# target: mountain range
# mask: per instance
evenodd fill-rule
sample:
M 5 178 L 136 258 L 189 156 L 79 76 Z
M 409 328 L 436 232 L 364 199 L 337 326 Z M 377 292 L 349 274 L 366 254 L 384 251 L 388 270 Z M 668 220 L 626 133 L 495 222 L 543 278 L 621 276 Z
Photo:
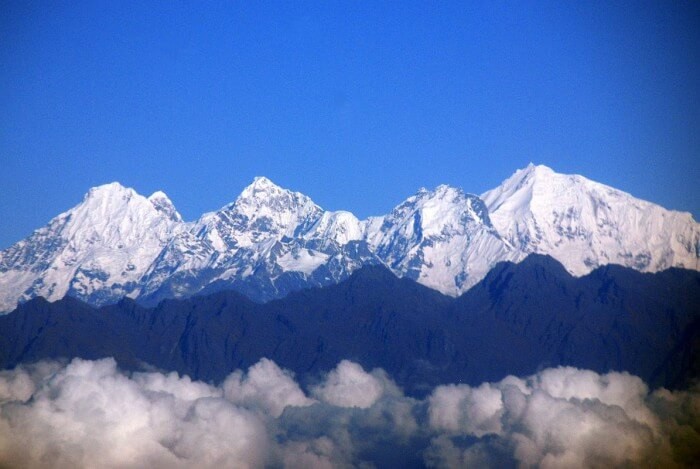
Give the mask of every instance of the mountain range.
M 581 176 L 559 174 L 544 166 L 531 165 L 514 173 L 499 186 L 478 196 L 444 184 L 432 190 L 421 189 L 385 215 L 361 220 L 348 211 L 325 211 L 305 195 L 279 187 L 265 177 L 257 177 L 233 202 L 192 222 L 185 222 L 167 196 L 159 191 L 146 198 L 116 182 L 91 189 L 80 204 L 55 218 L 27 238 L 0 252 L 0 312 L 10 312 L 18 305 L 39 296 L 53 302 L 68 295 L 94 306 L 113 304 L 126 297 L 151 306 L 166 298 L 183 298 L 232 289 L 257 302 L 271 301 L 302 289 L 337 284 L 364 266 L 381 265 L 398 275 L 455 298 L 481 281 L 499 262 L 522 262 L 530 253 L 553 256 L 571 275 L 582 276 L 603 265 L 616 264 L 644 272 L 657 272 L 673 267 L 700 269 L 700 226 L 689 213 L 672 211 Z
M 163 466 L 226 466 L 207 441 L 230 450 L 240 441 L 260 442 L 260 465 L 304 467 L 451 467 L 569 466 L 689 465 L 698 460 L 697 390 L 700 377 L 700 230 L 690 214 L 671 211 L 580 176 L 558 174 L 546 167 L 529 165 L 480 197 L 446 185 L 418 191 L 385 215 L 361 220 L 348 212 L 326 212 L 305 195 L 279 187 L 266 178 L 257 178 L 230 204 L 187 223 L 162 191 L 145 197 L 115 182 L 91 189 L 82 202 L 0 254 L 0 442 L 0 466 L 62 465 L 69 467 L 110 465 L 100 452 L 117 455 L 118 466 L 150 466 L 162 456 Z M 247 445 L 228 459 L 233 465 L 254 460 L 256 452 Z M 181 441 L 201 450 L 201 458 L 183 458 Z M 535 446 L 542 447 L 540 460 L 521 456 Z M 96 447 L 95 463 L 83 456 Z M 89 435 L 107 435 L 100 445 Z M 616 451 L 602 454 L 603 441 Z M 286 454 L 301 454 L 307 458 L 289 460 Z M 318 459 L 338 453 L 342 459 Z

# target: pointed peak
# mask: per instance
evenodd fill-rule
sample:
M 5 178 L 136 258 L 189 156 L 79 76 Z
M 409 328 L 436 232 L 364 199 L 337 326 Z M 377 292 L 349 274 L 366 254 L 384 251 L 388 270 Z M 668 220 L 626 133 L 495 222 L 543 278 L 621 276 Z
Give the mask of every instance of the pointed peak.
M 124 186 L 118 182 L 114 182 L 92 187 L 85 196 L 84 199 L 107 198 L 118 196 L 119 197 L 130 197 L 137 194 L 135 190 Z
M 108 192 L 121 191 L 130 190 L 126 187 L 121 184 L 115 180 L 114 182 L 108 183 L 93 187 L 89 191 L 89 193 L 100 192 Z
M 416 193 L 411 197 L 421 199 L 428 198 L 432 198 L 441 193 L 443 193 L 451 189 L 455 189 L 450 186 L 445 184 L 441 184 L 436 187 L 432 190 L 425 187 L 420 187 Z
M 444 208 L 449 207 L 463 207 L 482 206 L 483 202 L 479 196 L 472 193 L 466 193 L 463 189 L 447 184 L 442 184 L 431 190 L 421 187 L 418 192 L 408 198 L 398 206 L 394 210 L 408 206 L 419 207 L 423 207 L 427 204 L 439 205 Z
M 451 200 L 456 200 L 466 198 L 472 195 L 464 192 L 461 188 L 446 184 L 440 184 L 433 190 L 429 190 L 422 188 L 413 196 L 418 199 L 443 199 L 448 198 Z
M 117 210 L 126 205 L 148 206 L 149 202 L 158 211 L 162 213 L 173 221 L 181 222 L 182 219 L 167 195 L 161 191 L 157 191 L 147 198 L 139 194 L 132 188 L 126 187 L 118 182 L 113 182 L 91 188 L 85 196 L 82 203 L 74 208 L 85 207 L 89 210 L 93 210 L 99 206 L 108 207 L 108 211 Z
M 222 208 L 222 210 L 229 210 L 235 207 L 241 208 L 248 207 L 247 211 L 252 207 L 258 209 L 263 206 L 270 208 L 274 206 L 274 210 L 282 210 L 286 207 L 299 207 L 310 204 L 320 210 L 309 197 L 301 193 L 292 191 L 279 186 L 266 177 L 256 177 L 241 193 L 235 201 Z
M 559 175 L 556 172 L 547 166 L 543 165 L 537 165 L 530 162 L 526 167 L 515 171 L 514 173 L 501 183 L 500 188 L 511 188 L 516 190 L 543 181 L 550 177 Z M 494 188 L 492 191 L 488 191 L 480 196 L 483 198 L 494 190 Z
M 173 203 L 167 195 L 162 191 L 158 190 L 149 196 L 148 199 L 155 208 L 159 211 L 164 214 L 173 221 L 180 222 L 182 221 L 182 217 L 176 209 Z
M 436 193 L 446 193 L 448 192 L 463 193 L 463 189 L 447 184 L 439 184 L 433 192 Z
M 526 167 L 520 170 L 516 171 L 516 175 L 518 173 L 533 174 L 537 175 L 552 174 L 556 172 L 546 165 L 538 164 L 537 165 L 531 162 L 526 166 Z
M 290 191 L 279 186 L 266 177 L 262 176 L 256 176 L 248 186 L 246 186 L 239 197 L 246 199 L 259 197 L 261 195 L 265 196 L 276 193 L 285 193 Z
M 272 188 L 276 188 L 281 189 L 281 187 L 277 185 L 268 178 L 264 176 L 256 176 L 253 180 L 249 187 L 253 187 L 257 189 Z
M 169 197 L 162 191 L 158 190 L 159 191 L 156 191 L 148 197 L 148 200 L 152 201 L 157 200 L 165 200 L 170 201 Z

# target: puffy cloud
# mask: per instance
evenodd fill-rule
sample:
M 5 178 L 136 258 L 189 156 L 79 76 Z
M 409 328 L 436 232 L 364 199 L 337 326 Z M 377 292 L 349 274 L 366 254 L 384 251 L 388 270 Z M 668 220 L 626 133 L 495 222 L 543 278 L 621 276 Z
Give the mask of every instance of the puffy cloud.
M 508 377 L 496 383 L 439 386 L 422 402 L 406 396 L 382 370 L 365 371 L 360 365 L 344 360 L 307 394 L 290 373 L 265 358 L 246 371 L 235 371 L 218 387 L 170 373 L 122 373 L 111 359 L 92 361 L 76 359 L 69 363 L 44 362 L 0 372 L 0 466 L 18 467 L 291 467 L 318 468 L 425 465 L 435 467 L 485 466 L 579 467 L 632 465 L 674 467 L 689 464 L 700 459 L 700 388 L 676 393 L 661 389 L 650 393 L 643 381 L 626 373 L 599 374 L 572 368 L 553 368 L 525 378 Z
M 51 375 L 59 370 L 65 363 L 54 361 L 49 362 L 46 361 L 28 365 L 21 365 L 12 370 L 4 370 L 0 371 L 0 404 L 10 401 L 26 401 L 32 396 L 36 389 L 37 384 L 43 382 L 46 377 Z
M 333 456 L 336 451 L 334 443 L 328 438 L 323 437 L 307 441 L 290 443 L 285 449 L 283 457 L 283 465 L 287 468 L 294 468 L 305 469 L 309 468 L 320 469 L 330 469 L 338 466 L 333 461 Z
M 431 426 L 439 431 L 444 431 L 454 433 L 463 433 L 480 437 L 488 433 L 501 433 L 501 419 L 504 409 L 502 391 L 488 383 L 484 383 L 475 389 L 465 385 L 451 385 L 438 387 L 429 398 L 429 422 Z
M 375 370 L 371 373 L 366 373 L 360 365 L 343 359 L 337 367 L 328 374 L 324 383 L 313 389 L 313 393 L 322 401 L 335 406 L 346 407 L 369 408 L 381 397 L 387 387 L 392 386 L 382 370 Z
M 313 404 L 315 401 L 307 397 L 294 380 L 291 372 L 281 369 L 272 361 L 264 358 L 249 369 L 247 375 L 240 371 L 233 372 L 223 383 L 224 396 L 230 401 L 238 404 L 255 407 L 270 414 L 274 417 L 278 417 L 287 406 L 307 406 Z
M 697 398 L 697 393 L 674 393 L 664 390 L 650 396 L 647 386 L 638 378 L 625 373 L 610 373 L 601 375 L 591 371 L 561 367 L 543 371 L 524 380 L 509 377 L 498 383 L 486 383 L 477 387 L 448 385 L 437 387 L 428 399 L 429 425 L 439 434 L 426 454 L 429 462 L 437 466 L 470 465 L 498 465 L 496 461 L 509 461 L 525 467 L 581 467 L 655 464 L 668 467 L 683 461 L 683 455 L 676 454 L 671 444 L 671 429 L 677 432 L 679 426 L 672 422 L 680 416 L 666 411 L 666 422 L 662 422 L 661 404 L 676 409 L 678 405 L 668 404 L 675 399 L 687 403 Z M 687 409 L 696 425 L 683 427 L 690 437 L 697 440 L 700 408 Z M 457 436 L 479 438 L 460 446 Z
M 31 397 L 15 395 L 15 400 L 4 403 L 0 412 L 0 465 L 27 467 L 181 467 L 196 463 L 211 467 L 219 465 L 234 467 L 260 466 L 267 456 L 269 445 L 265 424 L 251 412 L 221 398 L 221 390 L 174 375 L 162 375 L 155 373 L 137 374 L 132 377 L 120 373 L 113 359 L 93 361 L 75 359 L 67 366 L 51 374 L 52 366 L 44 366 Z M 27 371 L 16 369 L 18 377 Z M 1 381 L 10 381 L 6 375 Z

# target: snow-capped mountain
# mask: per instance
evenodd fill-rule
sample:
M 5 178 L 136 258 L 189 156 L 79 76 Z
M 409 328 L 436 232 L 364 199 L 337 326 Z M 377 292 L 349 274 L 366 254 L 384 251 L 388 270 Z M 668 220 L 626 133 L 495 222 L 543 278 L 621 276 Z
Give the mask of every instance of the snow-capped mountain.
M 169 199 L 160 191 L 146 198 L 116 183 L 91 189 L 82 203 L 56 218 L 24 240 L 0 252 L 0 312 L 12 310 L 18 303 L 40 295 L 52 301 L 68 294 L 98 306 L 126 296 L 151 304 L 165 298 L 178 298 L 225 289 L 234 289 L 259 302 L 281 297 L 294 290 L 337 283 L 362 266 L 383 263 L 395 273 L 452 296 L 459 295 L 481 280 L 498 261 L 518 262 L 531 253 L 548 254 L 558 260 L 574 275 L 583 275 L 600 265 L 616 263 L 642 271 L 656 271 L 675 266 L 700 270 L 700 227 L 690 214 L 671 211 L 580 176 L 558 174 L 546 167 L 529 165 L 480 197 L 443 184 L 432 191 L 422 189 L 385 215 L 360 221 L 351 213 L 325 211 L 305 195 L 279 187 L 264 177 L 256 178 L 235 201 L 214 212 L 204 214 L 195 222 L 185 223 Z
M 483 278 L 494 264 L 502 260 L 519 261 L 522 253 L 502 239 L 491 223 L 486 206 L 479 197 L 442 184 L 433 191 L 423 189 L 402 203 L 386 216 L 373 219 L 366 223 L 366 238 L 374 251 L 383 262 L 397 274 L 413 279 L 424 285 L 453 296 L 460 294 Z
M 546 166 L 531 165 L 518 171 L 496 188 L 481 195 L 486 204 L 494 227 L 509 243 L 525 253 L 549 254 L 563 264 L 571 274 L 581 276 L 601 265 L 617 264 L 647 272 L 654 272 L 673 267 L 681 267 L 698 270 L 700 254 L 700 228 L 689 213 L 666 210 L 662 207 L 633 197 L 629 194 L 577 175 L 558 174 Z
M 0 311 L 12 310 L 17 303 L 39 295 L 53 301 L 69 295 L 98 305 L 114 301 L 133 292 L 138 286 L 140 280 L 155 258 L 182 226 L 181 218 L 168 198 L 161 191 L 147 198 L 117 183 L 111 183 L 91 189 L 80 204 L 55 218 L 28 237 L 0 253 Z
M 307 287 L 336 283 L 361 266 L 379 262 L 363 241 L 360 221 L 348 212 L 325 212 L 307 196 L 281 188 L 265 177 L 257 177 L 235 201 L 216 212 L 205 214 L 187 230 L 174 237 L 158 257 L 144 277 L 139 295 L 151 303 L 167 297 L 183 297 L 224 288 L 233 288 L 256 300 L 262 301 L 283 296 L 292 291 Z

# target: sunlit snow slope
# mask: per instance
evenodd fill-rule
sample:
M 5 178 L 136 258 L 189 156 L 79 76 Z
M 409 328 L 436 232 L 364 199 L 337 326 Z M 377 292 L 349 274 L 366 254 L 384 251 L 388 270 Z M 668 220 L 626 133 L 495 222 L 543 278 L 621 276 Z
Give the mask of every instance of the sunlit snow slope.
M 112 302 L 136 290 L 143 275 L 166 244 L 183 226 L 180 216 L 166 195 L 159 191 L 148 199 L 117 183 L 111 183 L 91 189 L 80 204 L 50 221 L 48 225 L 36 231 L 30 236 L 0 253 L 0 311 L 12 310 L 17 303 L 39 295 L 51 300 L 60 299 L 67 294 L 96 305 Z
M 395 273 L 452 296 L 460 295 L 483 278 L 498 261 L 518 262 L 531 253 L 548 254 L 558 260 L 574 275 L 585 275 L 597 266 L 614 263 L 650 273 L 675 266 L 699 270 L 700 228 L 690 214 L 672 211 L 577 175 L 561 175 L 546 167 L 531 165 L 515 173 L 496 188 L 478 196 L 444 185 L 432 190 L 423 189 L 394 208 L 389 214 L 360 221 L 349 211 L 326 212 L 305 195 L 279 187 L 265 177 L 257 177 L 234 201 L 217 211 L 204 214 L 195 222 L 185 223 L 166 195 L 159 191 L 147 198 L 115 182 L 89 190 L 83 202 L 0 254 L 0 312 L 10 312 L 18 303 L 40 295 L 52 301 L 69 294 L 97 306 L 128 296 L 152 305 L 165 298 L 177 298 L 232 288 L 259 302 L 282 297 L 294 290 L 337 283 L 362 266 L 383 263 Z
M 573 274 L 582 275 L 601 265 L 617 264 L 647 272 L 655 272 L 671 267 L 681 267 L 698 270 L 700 251 L 700 228 L 690 214 L 667 210 L 658 205 L 635 198 L 626 193 L 577 175 L 559 174 L 547 167 L 531 165 L 518 171 L 498 187 L 481 195 L 488 208 L 493 225 L 509 243 L 525 253 L 538 253 L 550 255 L 558 260 Z

